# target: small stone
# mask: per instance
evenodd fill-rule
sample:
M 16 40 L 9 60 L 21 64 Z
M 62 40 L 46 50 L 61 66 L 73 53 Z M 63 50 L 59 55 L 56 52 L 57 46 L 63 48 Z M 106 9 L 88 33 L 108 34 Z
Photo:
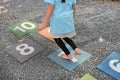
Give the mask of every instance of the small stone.
M 0 6 L 0 10 L 1 9 L 5 8 L 5 6 Z
M 105 41 L 101 36 L 98 40 L 98 42 L 104 42 Z
M 19 8 L 23 7 L 21 6 L 23 5 L 19 5 Z
M 6 3 L 7 2 L 11 0 L 3 0 L 2 2 Z
M 7 57 L 10 55 L 6 54 L 6 58 Z
M 72 77 L 77 78 L 79 76 L 80 72 L 78 72 Z

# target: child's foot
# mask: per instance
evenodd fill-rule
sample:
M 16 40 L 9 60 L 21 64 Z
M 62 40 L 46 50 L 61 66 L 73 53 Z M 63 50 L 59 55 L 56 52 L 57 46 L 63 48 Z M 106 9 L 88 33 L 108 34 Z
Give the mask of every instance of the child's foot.
M 73 62 L 77 62 L 78 60 L 71 55 L 72 54 L 67 55 L 63 52 L 62 51 L 59 55 L 58 53 L 58 56 L 64 59 L 71 60 Z
M 73 58 L 71 54 L 67 55 L 65 54 L 63 54 L 62 53 L 61 58 L 65 59 L 72 60 Z
M 81 53 L 79 48 L 77 48 L 73 51 L 75 51 L 75 55 L 80 55 Z

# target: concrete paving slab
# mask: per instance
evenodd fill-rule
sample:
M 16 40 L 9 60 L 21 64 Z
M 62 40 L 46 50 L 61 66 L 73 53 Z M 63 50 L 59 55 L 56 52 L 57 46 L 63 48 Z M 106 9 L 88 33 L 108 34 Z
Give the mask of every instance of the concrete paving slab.
M 86 73 L 83 77 L 78 80 L 98 80 L 96 79 L 88 73 Z
M 81 55 L 75 55 L 73 50 L 72 49 L 68 44 L 67 47 L 71 53 L 74 58 L 78 60 L 75 62 L 69 60 L 65 60 L 63 59 L 59 56 L 58 55 L 62 52 L 61 49 L 59 49 L 54 52 L 47 57 L 54 62 L 68 71 L 73 71 L 73 69 L 74 69 L 81 64 L 91 56 L 92 55 L 82 50 L 81 51 Z
M 46 27 L 46 28 L 38 32 L 38 33 L 49 40 L 53 42 L 55 42 L 53 38 L 51 37 L 50 32 L 50 27 Z
M 26 21 L 24 22 L 22 22 L 12 26 L 8 27 L 8 31 L 9 31 L 13 34 L 19 37 L 23 37 L 31 33 L 36 31 L 38 29 L 35 23 Z
M 43 50 L 43 47 L 39 45 L 31 40 L 27 38 L 25 39 L 21 42 L 20 42 L 8 47 L 7 49 L 6 47 L 6 51 L 13 56 L 19 61 L 22 63 L 29 59 L 40 52 L 41 51 Z
M 98 65 L 97 68 L 98 69 L 107 74 L 113 77 L 114 79 L 119 80 L 120 80 L 120 53 L 113 51 L 111 54 Z

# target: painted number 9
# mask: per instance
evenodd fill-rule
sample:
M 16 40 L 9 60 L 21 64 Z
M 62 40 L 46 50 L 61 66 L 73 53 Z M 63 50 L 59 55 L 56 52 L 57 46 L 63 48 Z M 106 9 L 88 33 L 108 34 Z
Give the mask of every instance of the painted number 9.
M 35 24 L 29 22 L 25 22 L 23 23 L 19 26 L 17 26 L 13 29 L 15 30 L 19 30 L 23 32 L 26 32 L 26 30 L 33 29 L 36 27 Z M 20 26 L 21 26 L 21 27 L 20 28 Z
M 29 44 L 21 44 L 17 46 L 16 49 L 18 51 L 19 51 L 21 55 L 28 55 L 33 53 L 34 52 L 34 48 L 29 46 L 27 45 Z

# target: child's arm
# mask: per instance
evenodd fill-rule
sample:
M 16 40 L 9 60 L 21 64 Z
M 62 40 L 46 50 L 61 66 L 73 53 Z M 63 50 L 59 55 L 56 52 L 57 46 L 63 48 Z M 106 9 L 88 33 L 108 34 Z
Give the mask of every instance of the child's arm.
M 72 7 L 74 11 L 74 15 L 73 15 L 75 19 L 76 13 L 76 5 L 74 4 L 73 3 Z
M 49 21 L 50 17 L 52 14 L 54 9 L 54 5 L 50 4 L 48 4 L 48 9 L 47 9 L 45 17 L 43 21 L 39 26 L 39 29 L 44 29 Z

